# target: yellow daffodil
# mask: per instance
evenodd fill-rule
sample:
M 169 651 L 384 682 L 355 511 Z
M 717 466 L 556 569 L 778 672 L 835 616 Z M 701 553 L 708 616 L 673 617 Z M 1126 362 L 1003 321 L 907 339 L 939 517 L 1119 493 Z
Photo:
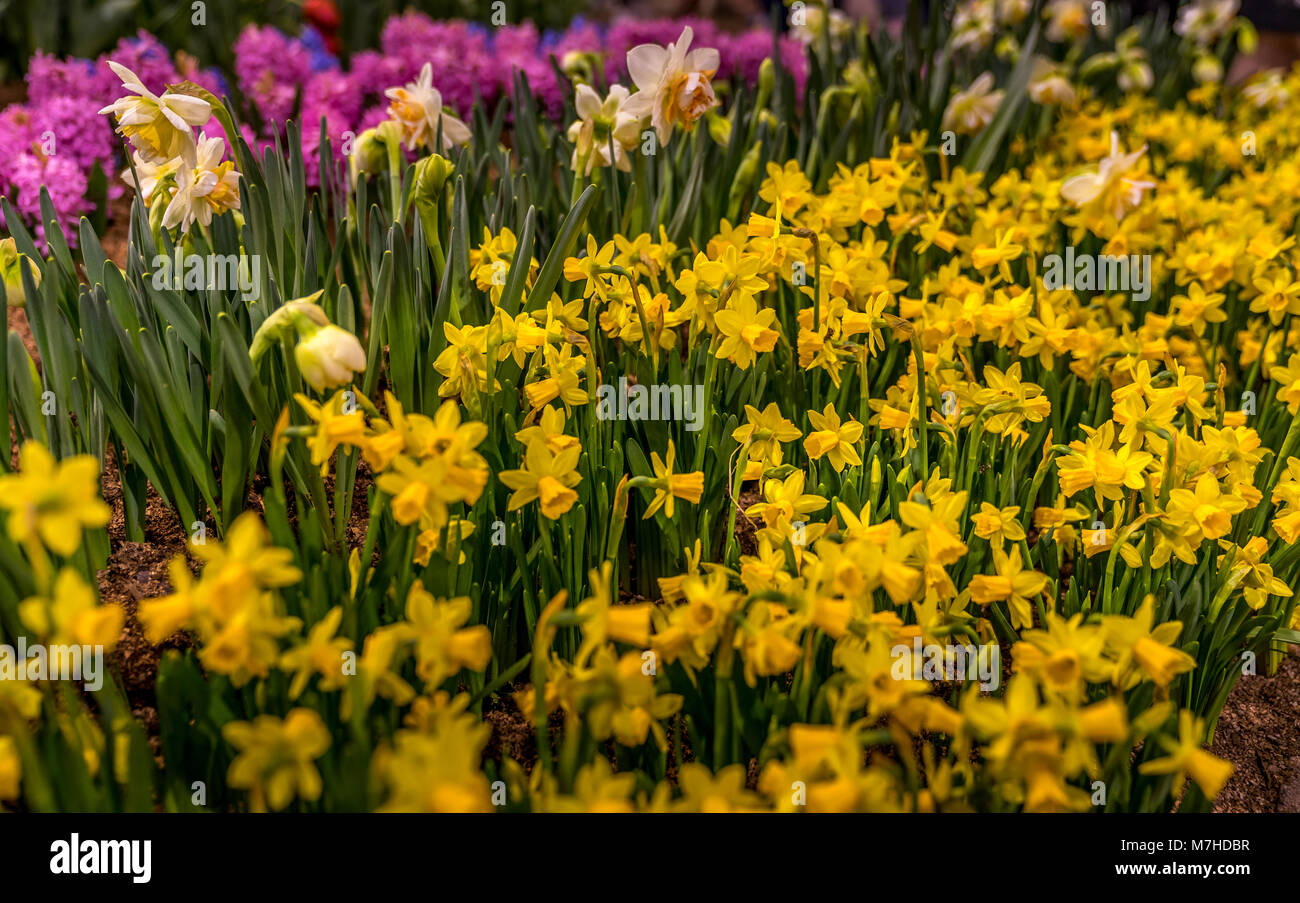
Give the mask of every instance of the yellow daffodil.
M 656 452 L 651 452 L 651 463 L 654 474 L 652 485 L 654 496 L 643 516 L 646 520 L 662 509 L 667 518 L 674 518 L 674 498 L 680 498 L 695 505 L 699 502 L 704 486 L 704 473 L 700 471 L 679 474 L 673 472 L 675 453 L 674 442 L 670 438 L 666 454 L 662 460 Z
M 81 545 L 83 530 L 102 527 L 109 521 L 110 510 L 99 496 L 99 464 L 93 456 L 78 455 L 57 462 L 43 445 L 35 441 L 27 441 L 20 448 L 18 472 L 0 476 L 0 507 L 8 512 L 6 527 L 11 539 L 21 544 L 38 540 L 58 555 L 71 556 Z
M 534 500 L 539 500 L 542 513 L 553 521 L 572 508 L 578 497 L 573 489 L 582 479 L 576 469 L 581 452 L 580 447 L 572 446 L 553 454 L 544 441 L 535 439 L 526 446 L 523 469 L 504 471 L 497 475 L 502 483 L 514 490 L 508 502 L 508 510 L 513 511 Z
M 299 708 L 291 711 L 283 720 L 270 715 L 260 715 L 251 722 L 230 722 L 222 728 L 222 735 L 238 752 L 230 767 L 227 778 L 232 787 L 249 789 L 252 811 L 283 810 L 297 797 L 310 803 L 320 797 L 322 786 L 320 774 L 314 763 L 330 747 L 330 736 L 320 716 L 310 709 Z
M 1191 777 L 1210 800 L 1216 798 L 1236 769 L 1232 763 L 1214 756 L 1202 747 L 1205 736 L 1203 719 L 1197 719 L 1190 710 L 1182 710 L 1179 714 L 1178 740 L 1161 737 L 1158 742 L 1171 754 L 1165 757 L 1147 760 L 1139 764 L 1138 771 L 1143 774 L 1175 774 L 1173 794 L 1179 794 L 1187 777 Z
M 863 425 L 852 419 L 842 423 L 832 404 L 828 403 L 820 414 L 815 411 L 808 411 L 808 417 L 814 429 L 804 440 L 804 447 L 811 459 L 816 460 L 826 456 L 837 473 L 842 472 L 846 465 L 861 466 L 862 460 L 855 448 L 863 433 Z

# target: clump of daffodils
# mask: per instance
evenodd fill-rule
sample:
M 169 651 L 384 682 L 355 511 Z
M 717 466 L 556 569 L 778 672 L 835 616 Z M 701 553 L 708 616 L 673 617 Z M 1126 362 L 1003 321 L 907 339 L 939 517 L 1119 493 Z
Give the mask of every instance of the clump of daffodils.
M 170 90 L 159 96 L 149 91 L 134 72 L 110 60 L 109 65 L 130 94 L 99 110 L 100 114 L 114 116 L 117 129 L 133 146 L 133 167 L 124 171 L 122 179 L 138 189 L 147 206 L 162 205 L 161 226 L 187 232 L 195 222 L 206 228 L 214 216 L 240 209 L 239 175 L 231 161 L 224 161 L 225 141 L 202 133 L 196 138 L 194 129 L 207 124 L 213 113 L 212 103 L 202 97 Z

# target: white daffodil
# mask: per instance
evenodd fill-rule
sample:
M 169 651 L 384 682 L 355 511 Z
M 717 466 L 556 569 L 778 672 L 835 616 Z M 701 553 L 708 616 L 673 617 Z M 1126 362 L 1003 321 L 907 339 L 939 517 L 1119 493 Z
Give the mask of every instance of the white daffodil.
M 1112 150 L 1111 154 L 1099 161 L 1097 171 L 1083 173 L 1064 182 L 1061 189 L 1062 196 L 1076 206 L 1080 208 L 1093 203 L 1099 204 L 1102 210 L 1114 216 L 1117 222 L 1139 205 L 1144 191 L 1155 188 L 1154 182 L 1130 178 L 1128 174 L 1147 150 L 1145 143 L 1139 150 L 1132 153 L 1123 153 L 1120 146 L 1118 132 L 1111 132 Z
M 1028 86 L 1028 93 L 1035 103 L 1051 106 L 1072 106 L 1076 100 L 1076 94 L 1073 87 L 1061 70 L 1049 60 L 1041 56 L 1036 58 Z
M 441 150 L 446 151 L 455 146 L 467 143 L 471 137 L 470 129 L 460 120 L 444 110 L 441 93 L 432 86 L 432 65 L 425 62 L 416 81 L 405 86 L 386 90 L 385 94 L 391 101 L 388 110 L 389 116 L 400 126 L 402 142 L 412 151 L 417 145 L 431 145 L 436 139 L 440 122 L 443 137 Z
M 814 4 L 805 4 L 797 13 L 792 10 L 789 33 L 791 37 L 808 46 L 820 42 L 825 31 L 829 25 L 831 44 L 836 47 L 840 46 L 844 39 L 852 35 L 854 21 L 842 11 L 834 8 L 828 10 Z
M 942 129 L 968 135 L 977 132 L 988 124 L 1002 102 L 1004 92 L 1000 90 L 993 90 L 994 80 L 991 73 L 984 72 L 974 80 L 966 90 L 957 92 L 952 98 L 944 112 L 942 122 Z
M 1032 10 L 1033 6 L 1032 0 L 1001 0 L 997 5 L 997 13 L 998 21 L 1003 24 L 1018 24 L 1024 20 Z
M 183 161 L 179 156 L 160 162 L 148 159 L 136 151 L 132 152 L 134 175 L 131 167 L 124 169 L 120 177 L 131 189 L 136 189 L 136 178 L 140 179 L 138 189 L 142 203 L 148 208 L 152 203 L 154 193 L 160 182 L 179 169 Z
M 119 99 L 98 111 L 101 115 L 111 113 L 115 116 L 118 130 L 145 158 L 157 162 L 163 162 L 179 156 L 186 147 L 193 144 L 193 127 L 204 125 L 211 116 L 211 104 L 200 98 L 168 92 L 160 96 L 149 91 L 134 72 L 110 60 L 108 65 L 121 80 L 123 87 L 134 94 Z
M 571 166 L 576 171 L 582 168 L 584 175 L 589 175 L 595 165 L 607 167 L 611 164 L 624 171 L 629 171 L 631 167 L 626 151 L 636 146 L 639 136 L 639 118 L 623 109 L 630 94 L 625 86 L 614 84 L 604 102 L 590 85 L 582 84 L 576 88 L 575 106 L 579 119 L 569 126 L 567 136 L 575 145 Z
M 688 128 L 709 110 L 719 105 L 710 80 L 719 68 L 720 58 L 717 50 L 710 48 L 689 49 L 694 31 L 687 25 L 678 40 L 665 47 L 652 44 L 638 45 L 627 52 L 628 71 L 638 90 L 624 104 L 624 110 L 639 119 L 648 116 L 661 144 L 666 145 L 674 126 L 679 123 Z
M 994 6 L 991 0 L 970 0 L 957 6 L 952 22 L 952 46 L 954 50 L 966 50 L 979 51 L 989 46 L 996 27 Z
M 1077 41 L 1087 36 L 1091 26 L 1090 8 L 1087 0 L 1050 0 L 1044 12 L 1049 22 L 1044 32 L 1049 40 L 1056 43 Z
M 196 221 L 205 227 L 209 225 L 214 214 L 220 214 L 240 206 L 238 186 L 239 173 L 235 171 L 233 163 L 220 161 L 225 149 L 223 139 L 202 134 L 195 147 L 186 149 L 176 172 L 176 188 L 164 213 L 162 226 L 169 229 L 179 224 L 184 232 Z
M 1253 76 L 1242 90 L 1242 94 L 1247 98 L 1258 108 L 1283 105 L 1289 99 L 1289 92 L 1283 80 L 1283 72 L 1279 69 L 1270 69 Z
M 1150 89 L 1154 82 L 1154 76 L 1148 63 L 1145 49 L 1138 45 L 1140 34 L 1138 28 L 1128 28 L 1116 41 L 1116 53 L 1119 63 L 1119 71 L 1117 82 L 1121 90 L 1128 92 L 1135 91 L 1144 92 Z
M 1174 26 L 1175 33 L 1187 38 L 1203 48 L 1217 41 L 1227 30 L 1240 8 L 1240 0 L 1197 0 L 1179 10 L 1178 20 Z

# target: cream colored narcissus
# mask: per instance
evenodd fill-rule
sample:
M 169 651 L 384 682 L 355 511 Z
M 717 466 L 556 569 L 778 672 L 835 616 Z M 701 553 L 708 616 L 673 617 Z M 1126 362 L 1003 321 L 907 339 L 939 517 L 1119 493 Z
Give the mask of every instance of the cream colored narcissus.
M 694 31 L 687 25 L 676 42 L 664 47 L 653 44 L 638 45 L 627 52 L 628 71 L 638 90 L 626 102 L 623 109 L 639 118 L 649 117 L 660 143 L 666 145 L 676 124 L 689 128 L 705 113 L 719 104 L 710 81 L 719 68 L 720 58 L 717 49 L 707 48 L 690 49 Z
M 177 171 L 183 163 L 183 158 L 179 156 L 163 161 L 152 160 L 141 154 L 137 149 L 132 152 L 132 165 L 122 171 L 121 178 L 129 187 L 137 188 L 142 202 L 146 207 L 152 206 L 154 193 L 158 186 L 166 182 L 167 178 Z
M 944 112 L 942 122 L 942 128 L 966 135 L 975 133 L 986 126 L 996 112 L 1002 101 L 1004 92 L 1000 90 L 993 90 L 995 80 L 990 72 L 984 72 L 974 80 L 966 90 L 957 92 L 952 98 Z
M 326 324 L 298 343 L 294 350 L 295 361 L 304 380 L 318 392 L 349 383 L 356 372 L 363 372 L 366 368 L 366 353 L 355 335 L 333 324 Z
M 1240 0 L 1195 0 L 1181 8 L 1173 29 L 1175 33 L 1188 39 L 1202 47 L 1209 46 L 1226 32 L 1240 9 Z
M 193 128 L 204 125 L 212 116 L 211 104 L 201 98 L 170 92 L 157 95 L 147 89 L 139 77 L 128 68 L 110 60 L 107 64 L 121 80 L 124 88 L 132 93 L 99 110 L 99 114 L 112 114 L 116 118 L 118 131 L 149 160 L 164 162 L 181 155 L 184 149 L 193 143 Z
M 468 142 L 472 133 L 465 123 L 443 109 L 442 95 L 432 84 L 432 65 L 425 62 L 416 81 L 401 87 L 386 89 L 385 94 L 391 102 L 387 112 L 400 128 L 402 142 L 409 151 L 421 145 L 433 145 L 441 126 L 443 151 Z
M 176 186 L 163 215 L 162 226 L 168 229 L 178 226 L 186 232 L 195 221 L 205 228 L 211 224 L 212 216 L 240 208 L 238 181 L 240 175 L 230 161 L 222 161 L 225 145 L 222 139 L 201 134 L 197 144 L 184 150 L 175 176 Z
M 579 118 L 569 126 L 567 136 L 574 144 L 571 167 L 587 176 L 596 165 L 606 167 L 613 165 L 625 172 L 632 168 L 626 151 L 636 145 L 639 137 L 639 119 L 625 109 L 629 95 L 628 89 L 620 84 L 611 86 L 607 97 L 602 101 L 596 91 L 586 84 L 580 84 L 575 91 L 575 109 Z
M 1133 153 L 1122 153 L 1118 132 L 1111 132 L 1111 154 L 1098 162 L 1096 172 L 1086 172 L 1069 179 L 1062 184 L 1061 193 L 1064 198 L 1079 208 L 1095 203 L 1100 205 L 1102 211 L 1111 215 L 1118 221 L 1140 204 L 1144 191 L 1156 188 L 1155 182 L 1130 177 L 1130 173 L 1147 150 L 1146 144 Z
M 1028 86 L 1028 93 L 1033 102 L 1041 105 L 1062 106 L 1073 106 L 1076 101 L 1076 92 L 1062 69 L 1049 60 L 1041 56 L 1036 58 Z

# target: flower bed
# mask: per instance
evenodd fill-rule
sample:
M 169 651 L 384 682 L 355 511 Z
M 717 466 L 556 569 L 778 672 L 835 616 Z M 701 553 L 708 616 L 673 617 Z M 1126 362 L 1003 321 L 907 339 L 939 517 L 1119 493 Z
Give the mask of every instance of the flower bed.
M 920 22 L 915 4 L 899 40 L 807 6 L 790 14 L 799 60 L 757 58 L 773 35 L 726 40 L 686 24 L 537 37 L 406 18 L 389 25 L 381 52 L 323 71 L 274 33 L 246 31 L 231 82 L 248 103 L 223 105 L 202 74 L 162 89 L 124 58 L 102 110 L 131 149 L 129 245 L 121 261 L 108 260 L 94 225 L 38 195 L 45 245 L 7 200 L 3 270 L 7 302 L 25 304 L 40 368 L 12 334 L 0 360 L 18 465 L 0 479 L 0 622 L 7 642 L 38 650 L 44 671 L 0 681 L 0 800 L 25 809 L 504 811 L 1193 811 L 1207 809 L 1233 768 L 1204 748 L 1233 685 L 1274 671 L 1300 634 L 1293 589 L 1300 574 L 1300 282 L 1296 282 L 1298 73 L 1264 73 L 1239 90 L 1221 85 L 1223 69 L 1254 34 L 1227 3 L 1197 3 L 1170 20 L 1097 21 L 1084 2 L 963 4 L 952 21 Z M 154 542 L 160 516 L 189 539 L 168 570 L 169 589 L 126 607 L 100 600 L 95 577 L 127 543 Z M 125 643 L 162 649 L 145 724 L 118 667 L 87 664 Z M 121 507 L 100 498 L 106 465 Z M 465 53 L 438 58 L 447 33 Z

